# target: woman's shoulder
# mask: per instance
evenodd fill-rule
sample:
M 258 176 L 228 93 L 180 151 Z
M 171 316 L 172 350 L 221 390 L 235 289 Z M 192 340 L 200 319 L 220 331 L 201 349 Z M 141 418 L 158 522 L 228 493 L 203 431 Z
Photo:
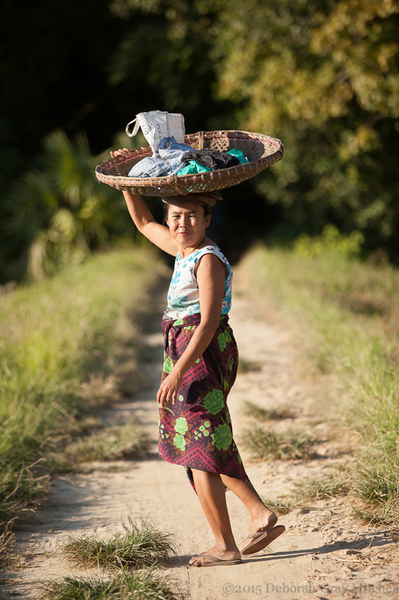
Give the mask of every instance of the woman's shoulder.
M 225 265 L 226 273 L 226 277 L 230 279 L 232 275 L 232 271 L 229 262 L 223 253 L 217 245 L 212 242 L 204 246 L 196 251 L 191 264 L 191 269 L 192 273 L 196 278 L 196 273 L 200 259 L 206 255 L 210 254 L 215 256 Z
M 207 254 L 214 254 L 219 258 L 226 264 L 228 264 L 228 260 L 220 249 L 215 243 L 212 242 L 195 251 L 192 256 L 195 263 L 203 256 Z

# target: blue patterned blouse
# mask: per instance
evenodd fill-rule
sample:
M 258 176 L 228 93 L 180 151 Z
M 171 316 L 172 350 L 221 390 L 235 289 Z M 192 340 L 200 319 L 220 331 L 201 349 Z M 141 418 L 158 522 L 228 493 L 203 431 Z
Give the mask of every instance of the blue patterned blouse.
M 195 267 L 199 259 L 206 254 L 214 254 L 227 266 L 228 273 L 225 279 L 224 294 L 221 312 L 222 315 L 226 314 L 231 310 L 232 288 L 232 280 L 233 274 L 229 262 L 220 250 L 216 245 L 207 245 L 191 254 L 183 259 L 179 252 L 176 258 L 173 275 L 170 283 L 167 300 L 166 318 L 179 319 L 189 315 L 200 313 L 199 292 L 198 284 L 195 274 Z

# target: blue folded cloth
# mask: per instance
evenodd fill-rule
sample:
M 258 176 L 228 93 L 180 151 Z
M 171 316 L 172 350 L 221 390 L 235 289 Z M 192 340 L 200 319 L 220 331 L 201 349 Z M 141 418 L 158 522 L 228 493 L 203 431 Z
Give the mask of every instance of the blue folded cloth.
M 141 178 L 153 178 L 172 175 L 177 173 L 182 167 L 181 157 L 186 153 L 193 150 L 191 146 L 183 144 L 177 143 L 174 136 L 162 139 L 159 145 L 159 152 L 160 158 L 154 157 L 147 157 L 135 164 L 129 172 L 127 176 Z
M 212 163 L 214 168 L 226 166 L 227 164 L 215 162 L 214 158 L 221 159 L 230 155 L 236 159 L 236 161 L 232 160 L 232 164 L 242 164 L 248 161 L 240 150 L 234 148 L 227 153 L 220 153 L 216 151 L 208 150 L 196 150 L 188 145 L 178 143 L 173 136 L 162 139 L 159 145 L 159 157 L 151 156 L 143 159 L 134 165 L 127 175 L 131 177 L 142 178 L 154 178 L 173 175 L 176 174 L 183 175 L 199 173 L 212 170 L 209 165 L 205 166 L 194 160 L 187 161 L 182 161 L 183 155 L 190 153 L 190 158 L 195 159 L 196 154 L 201 161 L 201 156 L 212 157 L 215 164 Z

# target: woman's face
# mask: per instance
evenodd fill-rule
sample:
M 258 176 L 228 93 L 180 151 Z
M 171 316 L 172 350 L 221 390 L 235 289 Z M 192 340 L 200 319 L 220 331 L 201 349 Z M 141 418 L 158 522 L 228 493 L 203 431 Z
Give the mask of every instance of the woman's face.
M 210 215 L 204 216 L 204 207 L 196 203 L 188 203 L 183 206 L 171 205 L 169 207 L 167 220 L 166 221 L 169 228 L 170 234 L 180 247 L 184 249 L 196 248 L 205 236 L 205 231 L 210 223 Z

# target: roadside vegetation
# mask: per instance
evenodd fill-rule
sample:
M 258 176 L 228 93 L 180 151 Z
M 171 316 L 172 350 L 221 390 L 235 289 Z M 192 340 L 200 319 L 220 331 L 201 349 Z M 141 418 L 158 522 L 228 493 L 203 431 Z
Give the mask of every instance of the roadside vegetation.
M 91 257 L 79 265 L 71 265 L 56 276 L 2 293 L 0 312 L 0 519 L 3 524 L 0 539 L 3 546 L 11 540 L 6 524 L 22 511 L 30 508 L 29 502 L 47 490 L 52 470 L 70 470 L 83 461 L 113 459 L 123 457 L 142 456 L 148 448 L 148 442 L 135 422 L 121 423 L 120 428 L 104 427 L 99 418 L 99 409 L 135 392 L 143 384 L 138 357 L 139 332 L 152 308 L 150 295 L 163 276 L 165 268 L 157 255 L 144 248 L 130 247 Z
M 90 577 L 65 577 L 61 580 L 45 582 L 41 600 L 99 600 L 103 599 L 128 600 L 132 598 L 147 600 L 176 600 L 181 597 L 170 578 L 161 575 L 154 569 L 165 564 L 175 552 L 170 534 L 161 531 L 146 522 L 140 528 L 130 521 L 124 532 L 118 533 L 106 541 L 96 536 L 81 536 L 72 538 L 59 550 L 73 567 L 101 569 L 99 575 Z
M 372 522 L 399 525 L 399 272 L 378 253 L 365 261 L 360 260 L 362 237 L 356 233 L 344 237 L 334 227 L 328 227 L 318 238 L 300 237 L 291 250 L 259 246 L 246 256 L 245 265 L 251 276 L 250 284 L 259 294 L 274 298 L 300 329 L 303 348 L 321 371 L 336 376 L 340 382 L 342 417 L 361 436 L 355 466 L 343 472 L 332 473 L 323 480 L 301 484 L 301 496 L 308 499 L 350 493 L 358 516 Z
M 288 460 L 310 458 L 314 453 L 313 449 L 315 440 L 310 436 L 297 431 L 289 430 L 283 433 L 279 433 L 268 427 L 263 425 L 255 425 L 243 433 L 244 446 L 251 452 L 252 458 L 264 460 L 272 458 L 283 460 Z
M 105 577 L 101 579 L 97 577 L 90 578 L 66 577 L 60 582 L 54 581 L 46 584 L 41 600 L 130 600 L 134 598 L 140 600 L 176 600 L 181 597 L 176 590 L 170 579 L 157 573 L 152 568 L 139 571 L 133 573 L 123 570 L 119 573 L 110 577 Z
M 130 569 L 139 569 L 157 564 L 164 564 L 174 552 L 174 548 L 169 535 L 146 523 L 140 528 L 130 521 L 124 533 L 119 533 L 108 540 L 103 540 L 97 537 L 91 537 L 83 536 L 70 539 L 61 550 L 69 563 L 80 568 L 95 567 L 99 566 L 106 569 L 112 569 L 126 567 Z

